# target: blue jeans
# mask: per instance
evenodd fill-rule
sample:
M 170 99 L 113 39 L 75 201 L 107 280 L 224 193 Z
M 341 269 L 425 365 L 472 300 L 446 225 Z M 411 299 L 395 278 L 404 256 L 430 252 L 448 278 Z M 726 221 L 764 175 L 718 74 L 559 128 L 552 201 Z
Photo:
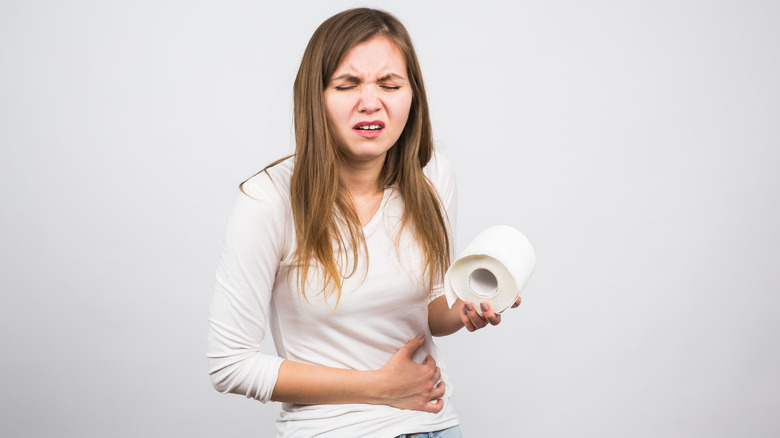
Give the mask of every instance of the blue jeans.
M 406 434 L 400 435 L 396 438 L 463 438 L 458 425 L 453 427 L 442 430 L 424 433 L 420 433 Z

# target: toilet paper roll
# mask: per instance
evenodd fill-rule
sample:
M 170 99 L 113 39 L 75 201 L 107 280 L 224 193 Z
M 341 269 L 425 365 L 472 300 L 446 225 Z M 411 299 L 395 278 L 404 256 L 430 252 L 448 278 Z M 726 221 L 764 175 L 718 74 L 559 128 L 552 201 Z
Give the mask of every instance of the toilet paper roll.
M 501 313 L 513 304 L 520 294 L 535 269 L 536 257 L 533 248 L 528 240 L 520 231 L 508 226 L 494 226 L 485 230 L 475 237 L 452 264 L 445 275 L 445 293 L 448 304 L 451 308 L 457 298 L 478 304 L 483 301 L 489 301 L 495 312 Z M 475 309 L 481 315 L 480 305 L 476 305 Z

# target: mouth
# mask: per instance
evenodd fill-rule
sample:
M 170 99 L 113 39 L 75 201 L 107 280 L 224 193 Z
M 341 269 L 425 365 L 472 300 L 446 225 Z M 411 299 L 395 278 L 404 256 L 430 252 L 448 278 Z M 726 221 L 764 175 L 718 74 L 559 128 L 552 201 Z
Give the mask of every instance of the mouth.
M 359 135 L 363 137 L 372 138 L 377 136 L 381 134 L 385 127 L 384 122 L 378 121 L 369 121 L 365 122 L 360 122 L 354 125 L 352 129 Z

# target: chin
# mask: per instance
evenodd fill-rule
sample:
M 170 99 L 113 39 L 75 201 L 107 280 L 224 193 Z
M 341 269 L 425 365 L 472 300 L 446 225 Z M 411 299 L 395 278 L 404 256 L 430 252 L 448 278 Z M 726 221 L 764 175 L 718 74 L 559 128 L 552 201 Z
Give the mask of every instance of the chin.
M 392 148 L 392 145 L 388 146 L 382 145 L 372 145 L 368 147 L 363 147 L 349 148 L 343 152 L 344 158 L 362 161 L 370 161 L 375 159 L 384 157 L 389 149 Z

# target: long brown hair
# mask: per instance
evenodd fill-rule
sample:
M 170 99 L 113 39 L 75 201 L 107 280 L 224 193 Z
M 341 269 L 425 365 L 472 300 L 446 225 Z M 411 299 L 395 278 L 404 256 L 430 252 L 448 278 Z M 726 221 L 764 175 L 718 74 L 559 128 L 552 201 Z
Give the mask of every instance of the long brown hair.
M 332 280 L 338 299 L 341 293 L 342 278 L 355 274 L 360 247 L 365 248 L 365 238 L 349 192 L 339 178 L 340 152 L 328 127 L 324 91 L 333 74 L 351 48 L 376 36 L 384 36 L 395 42 L 404 55 L 413 98 L 407 123 L 395 145 L 388 150 L 380 178 L 385 187 L 395 184 L 405 203 L 402 226 L 409 226 L 422 250 L 424 261 L 424 273 L 429 285 L 442 278 L 450 262 L 450 242 L 448 236 L 446 215 L 435 190 L 422 171 L 433 155 L 433 140 L 427 100 L 419 63 L 408 32 L 398 19 L 384 11 L 365 8 L 358 8 L 341 12 L 322 23 L 312 36 L 306 49 L 294 85 L 294 119 L 296 146 L 295 159 L 291 183 L 291 196 L 297 246 L 295 259 L 298 270 L 298 289 L 304 296 L 311 259 L 323 269 L 325 291 Z M 349 249 L 352 253 L 352 268 L 338 265 L 347 261 L 344 256 Z

